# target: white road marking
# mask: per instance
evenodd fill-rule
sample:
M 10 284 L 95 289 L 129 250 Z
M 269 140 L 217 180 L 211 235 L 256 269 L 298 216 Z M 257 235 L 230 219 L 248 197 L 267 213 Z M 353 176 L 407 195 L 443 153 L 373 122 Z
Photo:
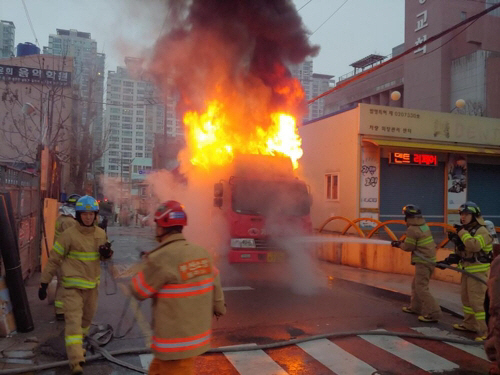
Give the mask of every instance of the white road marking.
M 284 370 L 269 356 L 262 350 L 251 350 L 253 351 L 231 352 L 224 353 L 225 356 L 241 375 L 253 375 L 257 374 L 262 375 L 288 375 L 288 373 Z M 257 344 L 248 344 L 252 346 Z
M 222 290 L 225 291 L 242 291 L 249 290 L 253 290 L 255 289 L 249 286 L 236 286 L 234 287 L 222 287 Z
M 377 370 L 348 352 L 342 349 L 337 345 L 326 339 L 320 339 L 312 341 L 297 344 L 301 349 L 338 375 L 349 375 L 353 374 L 366 375 L 372 375 Z
M 423 334 L 427 336 L 436 336 L 449 338 L 460 339 L 464 338 L 446 331 L 444 331 L 436 327 L 415 327 L 411 329 Z M 489 361 L 484 350 L 483 346 L 475 346 L 453 343 L 444 342 L 448 345 L 450 345 L 466 352 L 479 358 L 484 360 Z
M 153 360 L 153 354 L 142 354 L 138 356 L 140 357 L 141 364 L 144 369 L 149 369 L 149 367 L 151 363 Z
M 380 336 L 360 335 L 359 337 L 384 350 L 426 371 L 442 371 L 451 370 L 459 368 L 458 365 L 420 347 L 400 338 L 392 336 Z

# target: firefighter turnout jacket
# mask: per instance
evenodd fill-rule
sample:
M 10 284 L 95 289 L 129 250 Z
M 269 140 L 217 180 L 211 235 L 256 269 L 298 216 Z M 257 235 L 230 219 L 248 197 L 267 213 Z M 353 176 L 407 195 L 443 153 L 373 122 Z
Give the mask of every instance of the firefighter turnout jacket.
M 133 278 L 131 282 L 131 290 L 134 296 L 139 299 L 153 298 L 153 328 L 152 349 L 156 358 L 164 361 L 183 359 L 199 355 L 210 349 L 211 329 L 212 318 L 214 314 L 221 315 L 226 311 L 218 270 L 213 266 L 213 262 L 209 253 L 201 247 L 188 243 L 181 233 L 169 235 L 158 248 L 149 253 L 140 271 Z
M 419 263 L 429 264 L 428 263 L 413 253 L 417 251 L 425 257 L 434 262 L 436 262 L 436 245 L 430 230 L 424 218 L 419 218 L 407 218 L 407 224 L 408 228 L 406 233 L 406 237 L 403 243 L 401 243 L 400 248 L 405 251 L 412 252 L 411 260 L 412 264 Z
M 487 272 L 490 268 L 490 261 L 485 261 L 481 262 L 481 256 L 486 256 L 487 257 L 492 255 L 493 245 L 492 246 L 493 240 L 485 226 L 475 223 L 477 225 L 465 227 L 458 232 L 458 236 L 459 236 L 464 245 L 464 250 L 456 249 L 457 254 L 461 256 L 462 260 L 460 264 L 464 270 L 470 273 Z
M 42 273 L 40 283 L 49 283 L 60 267 L 61 269 L 63 287 L 67 288 L 86 289 L 92 289 L 98 286 L 100 279 L 100 261 L 99 246 L 105 244 L 107 240 L 106 233 L 100 227 L 86 227 L 76 222 L 73 226 L 65 230 L 55 242 L 50 254 L 49 260 Z
M 72 226 L 76 224 L 77 222 L 72 216 L 66 215 L 61 215 L 57 218 L 55 226 L 55 235 L 54 240 L 58 240 L 56 239 L 67 229 Z

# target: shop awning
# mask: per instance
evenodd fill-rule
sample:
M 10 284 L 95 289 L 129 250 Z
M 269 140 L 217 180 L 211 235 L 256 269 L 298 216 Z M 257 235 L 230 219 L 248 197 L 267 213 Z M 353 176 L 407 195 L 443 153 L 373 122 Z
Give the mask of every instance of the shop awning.
M 424 150 L 434 150 L 448 152 L 481 154 L 500 155 L 500 148 L 492 148 L 472 146 L 467 145 L 447 144 L 416 142 L 397 140 L 363 138 L 363 141 L 369 142 L 375 145 L 383 147 L 413 148 Z

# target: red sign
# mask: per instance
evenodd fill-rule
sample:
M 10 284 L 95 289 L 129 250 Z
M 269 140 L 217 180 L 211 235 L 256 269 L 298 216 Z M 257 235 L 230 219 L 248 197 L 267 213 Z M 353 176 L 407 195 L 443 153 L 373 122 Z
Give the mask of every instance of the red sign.
M 392 164 L 413 165 L 426 166 L 437 166 L 438 162 L 437 155 L 433 154 L 414 153 L 398 152 L 391 152 L 389 162 Z

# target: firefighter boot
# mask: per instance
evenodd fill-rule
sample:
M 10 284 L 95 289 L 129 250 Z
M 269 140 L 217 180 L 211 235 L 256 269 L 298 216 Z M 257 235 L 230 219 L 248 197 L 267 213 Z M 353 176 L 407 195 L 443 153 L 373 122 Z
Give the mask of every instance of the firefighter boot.
M 83 375 L 83 370 L 82 366 L 84 362 L 76 362 L 78 363 L 74 363 L 70 364 L 71 374 L 74 375 Z

